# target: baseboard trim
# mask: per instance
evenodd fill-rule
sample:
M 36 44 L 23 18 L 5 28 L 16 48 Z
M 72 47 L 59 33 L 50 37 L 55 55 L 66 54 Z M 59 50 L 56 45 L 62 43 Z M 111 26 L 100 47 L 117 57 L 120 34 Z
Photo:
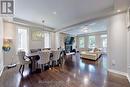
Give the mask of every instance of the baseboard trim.
M 108 71 L 113 73 L 118 74 L 124 76 L 126 76 L 130 84 L 130 78 L 128 74 L 124 72 L 116 71 L 117 70 L 108 69 Z
M 130 78 L 128 74 L 127 77 L 130 84 Z
M 127 78 L 128 74 L 127 73 L 118 71 L 112 69 L 108 69 L 108 71 L 113 73 L 118 74 L 124 76 L 126 76 Z

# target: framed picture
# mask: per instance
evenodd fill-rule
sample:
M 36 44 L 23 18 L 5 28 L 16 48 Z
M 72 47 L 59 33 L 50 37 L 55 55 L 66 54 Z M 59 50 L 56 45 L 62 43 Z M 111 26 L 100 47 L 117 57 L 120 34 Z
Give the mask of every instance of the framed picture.
M 31 34 L 32 40 L 39 41 L 43 39 L 44 37 L 44 33 L 43 32 L 39 30 L 39 32 L 37 29 L 36 31 L 32 31 Z
M 127 26 L 130 31 L 130 8 L 129 6 L 127 13 Z

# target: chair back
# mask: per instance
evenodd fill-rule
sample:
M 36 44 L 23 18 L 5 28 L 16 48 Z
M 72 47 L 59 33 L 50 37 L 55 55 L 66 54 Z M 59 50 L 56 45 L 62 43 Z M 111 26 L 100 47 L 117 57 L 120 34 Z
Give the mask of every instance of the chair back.
M 61 51 L 52 51 L 53 56 L 52 60 L 59 60 Z
M 50 52 L 49 51 L 45 51 L 44 53 L 44 51 L 40 51 L 39 53 L 40 59 L 38 61 L 39 64 L 44 64 L 49 63 L 50 59 Z
M 43 50 L 51 50 L 51 48 L 43 48 Z
M 60 53 L 60 58 L 63 58 L 65 54 L 64 53 L 62 50 Z
M 25 51 L 18 51 L 18 56 L 20 64 L 24 64 L 25 60 L 24 59 L 25 55 Z

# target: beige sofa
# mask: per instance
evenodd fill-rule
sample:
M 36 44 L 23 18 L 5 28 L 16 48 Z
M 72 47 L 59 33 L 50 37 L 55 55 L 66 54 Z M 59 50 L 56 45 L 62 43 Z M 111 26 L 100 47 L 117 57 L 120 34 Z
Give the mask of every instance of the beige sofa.
M 94 51 L 85 51 L 85 50 L 80 52 L 80 57 L 85 59 L 96 60 L 101 56 L 101 51 L 96 48 Z

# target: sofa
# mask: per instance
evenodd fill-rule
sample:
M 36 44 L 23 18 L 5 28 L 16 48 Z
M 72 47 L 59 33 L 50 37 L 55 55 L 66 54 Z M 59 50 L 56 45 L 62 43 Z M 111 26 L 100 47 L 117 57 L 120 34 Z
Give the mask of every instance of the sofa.
M 96 48 L 95 49 L 91 51 L 83 50 L 80 52 L 80 57 L 85 59 L 94 60 L 98 60 L 96 59 L 100 58 L 101 54 L 102 54 L 100 50 Z

